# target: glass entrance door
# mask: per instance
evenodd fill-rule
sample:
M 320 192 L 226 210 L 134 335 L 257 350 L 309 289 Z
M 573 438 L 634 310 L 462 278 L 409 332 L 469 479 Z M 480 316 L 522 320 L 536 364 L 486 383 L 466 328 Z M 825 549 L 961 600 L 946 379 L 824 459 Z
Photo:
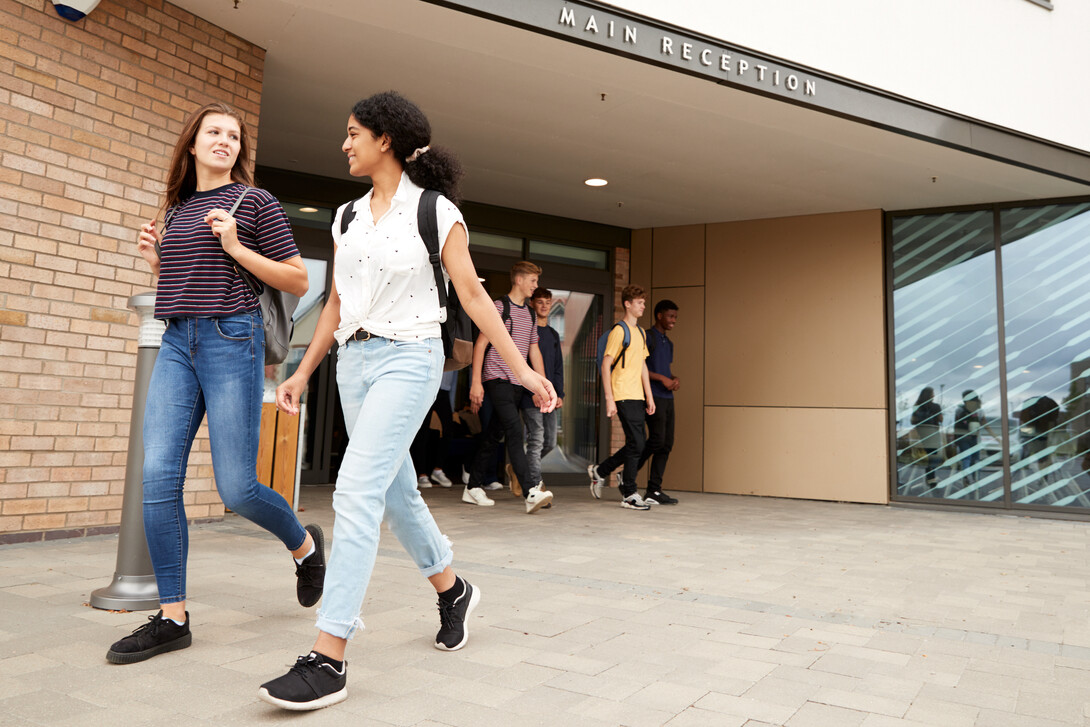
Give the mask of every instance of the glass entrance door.
M 557 475 L 577 475 L 584 478 L 588 464 L 599 459 L 598 452 L 600 387 L 596 368 L 597 339 L 602 329 L 602 296 L 598 294 L 565 290 L 552 289 L 553 305 L 549 315 L 549 325 L 559 333 L 564 363 L 565 396 L 562 407 L 557 410 L 558 421 L 557 446 L 541 462 L 543 477 L 549 482 L 557 482 Z

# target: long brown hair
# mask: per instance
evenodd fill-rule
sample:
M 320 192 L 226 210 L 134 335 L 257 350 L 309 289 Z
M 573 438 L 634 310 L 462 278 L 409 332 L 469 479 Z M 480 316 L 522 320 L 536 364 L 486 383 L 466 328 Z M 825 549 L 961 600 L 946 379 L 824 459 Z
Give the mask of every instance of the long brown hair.
M 193 112 L 185 123 L 174 149 L 167 177 L 164 210 L 180 203 L 190 196 L 196 189 L 196 179 L 195 160 L 190 151 L 193 146 L 204 117 L 210 114 L 222 114 L 232 117 L 238 122 L 240 129 L 240 149 L 231 173 L 232 180 L 253 187 L 253 179 L 249 164 L 250 148 L 247 127 L 240 113 L 232 107 L 224 103 L 214 102 L 205 105 Z

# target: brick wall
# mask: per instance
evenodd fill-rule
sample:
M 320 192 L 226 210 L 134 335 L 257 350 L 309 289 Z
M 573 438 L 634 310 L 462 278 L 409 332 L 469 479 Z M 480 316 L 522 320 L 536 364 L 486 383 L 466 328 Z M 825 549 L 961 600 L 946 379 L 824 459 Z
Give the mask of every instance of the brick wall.
M 187 113 L 207 102 L 220 99 L 240 109 L 256 139 L 265 51 L 172 5 L 156 0 L 105 0 L 90 16 L 74 24 L 57 16 L 49 0 L 0 0 L 0 543 L 116 530 L 120 517 L 136 354 L 136 316 L 126 308 L 129 296 L 153 288 L 153 278 L 135 249 L 136 228 L 158 213 L 170 151 Z M 190 461 L 186 497 L 187 515 L 195 519 L 222 516 L 224 508 L 215 495 L 206 433 L 202 427 Z

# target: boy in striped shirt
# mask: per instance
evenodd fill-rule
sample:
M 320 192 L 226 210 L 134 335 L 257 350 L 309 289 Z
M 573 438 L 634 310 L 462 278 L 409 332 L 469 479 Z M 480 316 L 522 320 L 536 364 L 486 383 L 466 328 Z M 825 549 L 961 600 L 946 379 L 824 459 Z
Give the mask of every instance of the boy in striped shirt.
M 527 513 L 533 513 L 550 503 L 554 495 L 544 489 L 541 482 L 528 487 L 531 480 L 526 454 L 523 448 L 523 425 L 518 408 L 524 391 L 519 380 L 482 334 L 478 336 L 474 349 L 470 393 L 471 410 L 475 413 L 479 410 L 486 393 L 492 403 L 493 413 L 469 473 L 469 480 L 462 497 L 463 502 L 483 506 L 495 505 L 482 488 L 485 472 L 495 460 L 497 449 L 505 439 L 511 467 L 521 484 Z M 515 344 L 534 370 L 544 376 L 544 365 L 538 346 L 538 335 L 535 315 L 527 302 L 537 287 L 541 268 L 529 261 L 520 261 L 511 268 L 512 287 L 508 295 L 494 302 Z

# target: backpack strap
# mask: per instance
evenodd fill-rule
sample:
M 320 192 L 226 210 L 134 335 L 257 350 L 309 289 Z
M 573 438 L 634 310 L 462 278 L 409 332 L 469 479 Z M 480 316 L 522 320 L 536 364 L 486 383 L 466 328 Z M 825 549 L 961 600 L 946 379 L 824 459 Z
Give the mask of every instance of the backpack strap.
M 631 333 L 627 324 L 622 320 L 615 323 L 613 327 L 621 326 L 623 333 L 622 347 L 619 354 L 612 363 L 610 368 L 611 372 L 620 364 L 623 368 L 625 364 L 625 354 L 631 342 Z
M 355 216 L 355 206 L 356 200 L 353 200 L 348 203 L 343 212 L 341 218 L 340 234 L 343 236 L 347 231 L 349 225 Z
M 164 221 L 162 233 L 155 242 L 155 248 L 157 256 L 161 261 L 162 258 L 162 253 L 160 240 L 165 234 L 169 226 L 177 212 L 178 206 L 176 205 L 167 210 L 164 216 Z
M 442 269 L 437 213 L 437 200 L 439 196 L 439 191 L 428 189 L 422 193 L 418 206 L 417 220 L 419 233 L 425 244 L 433 270 L 440 309 L 447 309 L 447 291 Z M 345 217 L 353 210 L 349 206 L 342 217 L 342 235 L 347 227 Z
M 231 256 L 224 252 L 225 257 L 231 262 L 234 268 L 244 283 L 250 290 L 256 299 L 260 299 L 261 291 L 264 287 L 259 288 L 259 284 L 253 274 L 247 271 L 234 260 Z M 230 209 L 228 215 L 233 217 L 236 213 L 243 200 L 252 189 L 249 187 L 245 187 Z

